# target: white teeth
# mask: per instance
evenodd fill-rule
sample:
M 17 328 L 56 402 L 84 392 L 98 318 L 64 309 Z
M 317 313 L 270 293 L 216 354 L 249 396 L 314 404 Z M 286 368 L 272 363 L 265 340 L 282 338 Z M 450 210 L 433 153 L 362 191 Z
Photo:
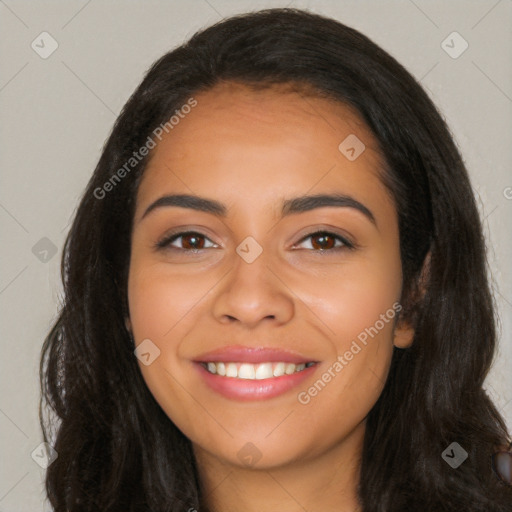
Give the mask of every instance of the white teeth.
M 211 363 L 216 365 L 217 373 L 221 376 L 226 376 L 226 369 L 224 363 L 220 362 L 218 363 Z
M 275 365 L 273 372 L 273 376 L 277 377 L 281 376 L 285 374 L 285 363 L 281 363 L 281 362 Z
M 255 378 L 260 380 L 263 379 L 270 378 L 273 376 L 272 367 L 272 363 L 263 363 L 258 366 L 255 373 Z
M 226 368 L 226 376 L 229 377 L 236 377 L 238 376 L 238 372 L 237 367 L 235 363 L 228 363 L 227 367 Z
M 242 364 L 239 369 L 238 372 L 238 378 L 245 379 L 255 379 L 255 370 L 253 365 L 251 364 Z M 235 376 L 237 375 L 232 375 Z
M 210 373 L 228 377 L 250 380 L 261 380 L 300 372 L 313 365 L 313 362 L 299 364 L 279 362 L 276 363 L 268 362 L 257 364 L 228 362 L 230 363 L 218 362 L 209 362 L 204 365 Z
M 292 363 L 287 363 L 285 369 L 285 373 L 288 375 L 290 375 L 294 373 L 296 368 L 296 365 Z

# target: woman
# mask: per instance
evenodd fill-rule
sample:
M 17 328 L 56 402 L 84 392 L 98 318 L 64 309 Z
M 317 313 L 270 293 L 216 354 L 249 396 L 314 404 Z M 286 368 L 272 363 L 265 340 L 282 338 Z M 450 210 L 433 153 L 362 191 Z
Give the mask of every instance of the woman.
M 64 305 L 42 351 L 41 372 L 44 398 L 61 421 L 52 440 L 42 419 L 45 438 L 59 454 L 46 473 L 46 490 L 56 512 L 89 510 L 178 511 L 278 510 L 387 511 L 511 511 L 511 488 L 498 479 L 490 457 L 509 441 L 506 425 L 482 388 L 495 350 L 494 311 L 486 277 L 484 240 L 466 169 L 443 120 L 421 87 L 400 64 L 360 33 L 333 20 L 295 9 L 273 9 L 231 18 L 201 32 L 154 64 L 121 113 L 80 203 L 63 254 Z M 505 451 L 500 468 L 510 464 Z

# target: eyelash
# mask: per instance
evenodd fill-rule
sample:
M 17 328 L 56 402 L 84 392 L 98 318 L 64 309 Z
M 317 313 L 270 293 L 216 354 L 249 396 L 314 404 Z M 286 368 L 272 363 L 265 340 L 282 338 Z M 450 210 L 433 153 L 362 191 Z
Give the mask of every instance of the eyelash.
M 194 235 L 210 240 L 207 236 L 199 232 L 193 231 L 185 231 L 183 232 L 173 233 L 163 238 L 155 244 L 155 248 L 159 250 L 165 249 L 197 253 L 203 250 L 211 248 L 209 247 L 198 249 L 187 249 L 170 246 L 171 243 L 180 238 L 187 235 Z M 303 237 L 298 243 L 301 243 L 308 239 L 317 235 L 327 235 L 341 242 L 343 245 L 329 249 L 307 249 L 316 252 L 337 252 L 341 250 L 352 250 L 356 248 L 355 244 L 351 243 L 345 238 L 335 233 L 324 230 L 319 230 L 310 233 Z

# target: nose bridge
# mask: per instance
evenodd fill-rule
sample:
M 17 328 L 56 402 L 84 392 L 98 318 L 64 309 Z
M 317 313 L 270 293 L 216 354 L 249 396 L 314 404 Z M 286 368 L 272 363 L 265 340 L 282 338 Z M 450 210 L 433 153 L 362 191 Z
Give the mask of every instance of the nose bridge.
M 273 284 L 268 281 L 268 274 L 272 275 L 269 269 L 270 261 L 270 249 L 266 248 L 265 251 L 252 237 L 248 237 L 238 245 L 231 274 L 231 280 L 240 288 L 245 287 L 244 293 L 251 290 L 262 292 L 258 288 L 267 288 Z
M 237 246 L 233 261 L 233 265 L 227 276 L 227 280 L 215 299 L 214 314 L 218 320 L 235 319 L 241 322 L 253 325 L 264 319 L 272 318 L 279 323 L 288 321 L 294 313 L 293 295 L 288 292 L 286 287 L 271 269 L 270 250 L 264 250 L 252 237 L 248 237 Z

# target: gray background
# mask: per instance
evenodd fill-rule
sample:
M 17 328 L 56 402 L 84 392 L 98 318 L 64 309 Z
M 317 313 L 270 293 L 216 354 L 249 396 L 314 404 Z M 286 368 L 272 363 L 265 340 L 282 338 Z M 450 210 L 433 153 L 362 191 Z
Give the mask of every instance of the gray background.
M 42 342 L 56 314 L 61 293 L 59 261 L 64 238 L 79 198 L 100 155 L 100 151 L 120 109 L 155 59 L 193 34 L 198 29 L 231 14 L 273 6 L 304 7 L 335 18 L 363 32 L 398 59 L 420 81 L 444 115 L 461 150 L 477 192 L 489 246 L 489 262 L 501 322 L 499 354 L 486 386 L 512 427 L 512 280 L 511 276 L 512 174 L 512 1 L 343 1 L 337 0 L 276 2 L 247 0 L 208 0 L 121 2 L 95 0 L 46 2 L 0 0 L 1 67 L 0 80 L 0 163 L 2 182 L 0 197 L 0 219 L 2 234 L 0 277 L 0 309 L 2 317 L 2 342 L 0 418 L 1 459 L 0 480 L 0 512 L 49 510 L 43 503 L 43 471 L 30 456 L 42 441 L 37 415 L 39 394 L 38 363 Z M 455 30 L 469 43 L 467 50 L 455 59 L 448 55 L 440 44 Z M 43 47 L 40 35 L 45 30 L 59 43 L 55 52 L 45 60 L 30 47 L 33 41 Z M 445 43 L 458 53 L 463 41 L 451 38 Z M 45 52 L 51 47 L 48 38 L 44 44 Z

